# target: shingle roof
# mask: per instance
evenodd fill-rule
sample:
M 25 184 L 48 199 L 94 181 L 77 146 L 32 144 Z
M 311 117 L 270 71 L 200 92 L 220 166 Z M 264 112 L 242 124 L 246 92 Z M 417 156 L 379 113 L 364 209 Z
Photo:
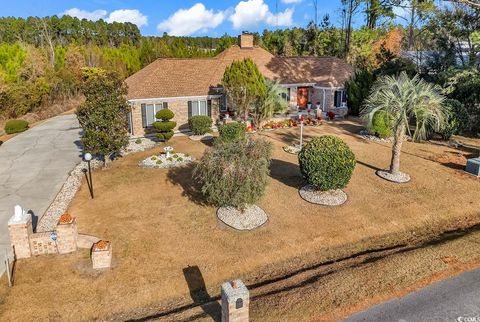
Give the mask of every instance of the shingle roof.
M 331 57 L 276 57 L 262 48 L 257 47 L 251 48 L 241 48 L 234 45 L 214 58 L 177 59 L 173 58 L 158 59 L 125 80 L 129 89 L 127 99 L 137 99 L 171 97 L 192 96 L 201 96 L 212 94 L 211 89 L 220 85 L 225 68 L 235 60 L 250 58 L 258 65 L 260 71 L 266 78 L 278 81 L 283 84 L 306 83 L 315 83 L 321 86 L 341 86 L 352 72 L 352 67 L 343 60 Z

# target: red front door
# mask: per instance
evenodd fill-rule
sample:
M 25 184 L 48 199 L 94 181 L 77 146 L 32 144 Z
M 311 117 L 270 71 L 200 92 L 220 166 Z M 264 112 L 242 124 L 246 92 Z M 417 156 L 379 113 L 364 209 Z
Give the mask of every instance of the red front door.
M 299 87 L 297 90 L 297 105 L 300 107 L 298 108 L 304 109 L 307 107 L 309 91 L 307 87 Z

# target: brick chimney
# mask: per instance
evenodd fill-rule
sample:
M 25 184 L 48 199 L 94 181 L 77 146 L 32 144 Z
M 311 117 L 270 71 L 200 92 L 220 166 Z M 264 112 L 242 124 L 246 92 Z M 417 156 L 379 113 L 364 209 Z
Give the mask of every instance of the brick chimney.
M 239 38 L 239 44 L 240 48 L 245 49 L 250 49 L 254 47 L 254 35 L 247 32 L 243 32 L 238 38 Z

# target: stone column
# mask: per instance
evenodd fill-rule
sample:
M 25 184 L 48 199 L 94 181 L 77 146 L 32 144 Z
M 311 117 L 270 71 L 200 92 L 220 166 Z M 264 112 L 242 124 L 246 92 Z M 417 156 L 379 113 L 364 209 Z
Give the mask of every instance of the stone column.
M 222 322 L 249 322 L 249 291 L 241 280 L 235 280 L 233 281 L 224 283 L 221 287 L 222 313 Z
M 15 214 L 9 219 L 8 224 L 11 245 L 16 259 L 27 258 L 31 257 L 30 240 L 29 242 L 30 237 L 33 233 L 32 222 L 31 214 L 24 211 L 18 204 L 15 208 Z
M 63 214 L 60 218 L 56 228 L 57 238 L 57 246 L 59 254 L 64 254 L 73 252 L 77 250 L 77 240 L 78 234 L 76 222 L 75 218 L 68 214 Z

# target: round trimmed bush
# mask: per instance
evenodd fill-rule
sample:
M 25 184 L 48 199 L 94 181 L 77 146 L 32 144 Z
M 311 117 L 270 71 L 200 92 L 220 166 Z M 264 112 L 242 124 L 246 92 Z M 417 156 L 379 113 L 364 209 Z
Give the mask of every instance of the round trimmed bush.
M 174 117 L 174 113 L 171 110 L 167 109 L 162 109 L 156 113 L 156 118 L 159 119 L 164 120 L 162 121 L 167 121 L 173 118 Z
M 378 110 L 374 115 L 372 122 L 372 126 L 370 130 L 370 133 L 384 139 L 392 136 L 392 119 L 390 115 L 390 114 L 385 111 L 381 110 Z
M 7 134 L 13 134 L 22 132 L 28 129 L 28 122 L 24 120 L 10 120 L 6 122 L 4 129 Z
M 346 143 L 336 136 L 327 135 L 321 137 L 315 138 L 302 148 L 298 155 L 300 168 L 303 177 L 312 185 L 323 191 L 335 189 L 341 189 L 345 187 L 351 179 L 356 163 L 355 155 L 351 150 Z
M 230 123 L 220 126 L 219 131 L 219 133 L 221 141 L 225 142 L 229 142 L 243 140 L 246 138 L 246 125 L 243 123 L 237 122 L 233 122 L 235 123 Z
M 157 132 L 167 132 L 172 130 L 176 126 L 176 122 L 172 121 L 164 121 L 160 122 L 155 122 L 154 121 L 153 126 Z
M 190 130 L 195 134 L 193 135 L 203 135 L 210 131 L 212 125 L 212 121 L 211 117 L 203 115 L 197 115 L 191 117 L 188 122 Z

